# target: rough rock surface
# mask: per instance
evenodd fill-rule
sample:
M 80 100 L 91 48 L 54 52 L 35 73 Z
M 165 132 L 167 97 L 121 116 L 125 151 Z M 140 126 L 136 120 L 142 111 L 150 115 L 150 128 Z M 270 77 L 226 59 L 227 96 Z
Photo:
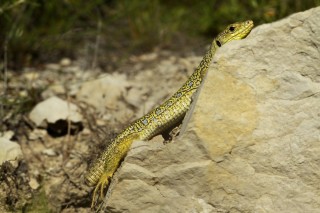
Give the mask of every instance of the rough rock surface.
M 192 113 L 188 115 L 180 139 L 170 144 L 164 145 L 154 142 L 135 142 L 115 179 L 115 183 L 106 203 L 108 212 L 312 212 L 319 212 L 320 206 L 320 87 L 320 7 L 305 12 L 296 14 L 277 22 L 256 27 L 245 40 L 229 43 L 219 50 L 212 65 Z

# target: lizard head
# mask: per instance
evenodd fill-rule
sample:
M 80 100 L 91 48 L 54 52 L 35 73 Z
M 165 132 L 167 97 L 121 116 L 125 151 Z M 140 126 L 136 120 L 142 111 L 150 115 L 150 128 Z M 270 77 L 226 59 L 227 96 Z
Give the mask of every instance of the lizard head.
M 238 22 L 230 25 L 214 39 L 213 44 L 214 47 L 220 47 L 226 43 L 233 40 L 239 40 L 244 38 L 249 34 L 252 29 L 254 25 L 252 20 L 248 20 L 243 22 Z

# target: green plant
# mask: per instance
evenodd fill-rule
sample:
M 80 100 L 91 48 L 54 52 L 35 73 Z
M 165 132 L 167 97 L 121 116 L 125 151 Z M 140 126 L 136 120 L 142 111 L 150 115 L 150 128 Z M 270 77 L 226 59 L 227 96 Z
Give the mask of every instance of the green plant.
M 94 0 L 90 1 L 80 0 L 59 0 L 55 1 L 33 0 L 7 0 L 0 2 L 0 46 L 4 47 L 4 43 L 8 43 L 8 63 L 10 68 L 26 66 L 40 62 L 56 61 L 65 56 L 76 57 L 80 49 L 95 43 L 97 37 L 100 37 L 99 49 L 105 51 L 95 53 L 101 55 L 113 55 L 129 55 L 135 50 L 149 50 L 156 46 L 163 44 L 173 44 L 182 37 L 195 36 L 206 36 L 211 37 L 223 29 L 226 24 L 240 20 L 253 19 L 256 25 L 277 20 L 294 12 L 301 11 L 320 5 L 320 0 L 252 0 L 248 1 L 242 0 L 227 0 L 223 1 L 213 0 L 204 0 L 200 1 L 192 0 L 173 1 L 165 0 L 151 0 L 147 1 L 135 0 Z M 98 64 L 105 63 L 106 59 L 102 57 Z

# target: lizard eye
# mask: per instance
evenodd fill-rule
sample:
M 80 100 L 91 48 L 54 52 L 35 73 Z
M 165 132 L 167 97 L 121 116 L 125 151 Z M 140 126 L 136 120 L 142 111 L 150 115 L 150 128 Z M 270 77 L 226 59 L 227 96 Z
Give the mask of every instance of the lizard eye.
M 217 46 L 221 47 L 221 43 L 217 40 L 216 41 Z
M 229 29 L 229 31 L 233 32 L 235 29 L 235 27 L 234 26 L 230 26 Z

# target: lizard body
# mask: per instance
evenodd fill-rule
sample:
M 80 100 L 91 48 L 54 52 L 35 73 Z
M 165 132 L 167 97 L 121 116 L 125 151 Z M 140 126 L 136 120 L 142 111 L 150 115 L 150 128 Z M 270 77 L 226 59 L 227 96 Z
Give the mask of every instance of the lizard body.
M 191 101 L 191 97 L 200 85 L 206 75 L 208 68 L 217 49 L 226 43 L 232 40 L 239 40 L 247 36 L 253 27 L 253 23 L 250 19 L 249 21 L 235 23 L 230 25 L 214 39 L 209 50 L 207 52 L 197 68 L 180 89 L 170 98 L 165 102 L 134 122 L 125 129 L 113 140 L 110 143 L 102 153 L 98 159 L 93 163 L 85 177 L 86 181 L 89 185 L 96 185 L 93 195 L 92 206 L 94 203 L 96 194 L 100 187 L 101 196 L 102 198 L 104 187 L 108 185 L 109 180 L 118 167 L 121 161 L 125 156 L 134 140 L 147 140 L 164 131 L 183 119 L 183 117 L 189 108 Z

